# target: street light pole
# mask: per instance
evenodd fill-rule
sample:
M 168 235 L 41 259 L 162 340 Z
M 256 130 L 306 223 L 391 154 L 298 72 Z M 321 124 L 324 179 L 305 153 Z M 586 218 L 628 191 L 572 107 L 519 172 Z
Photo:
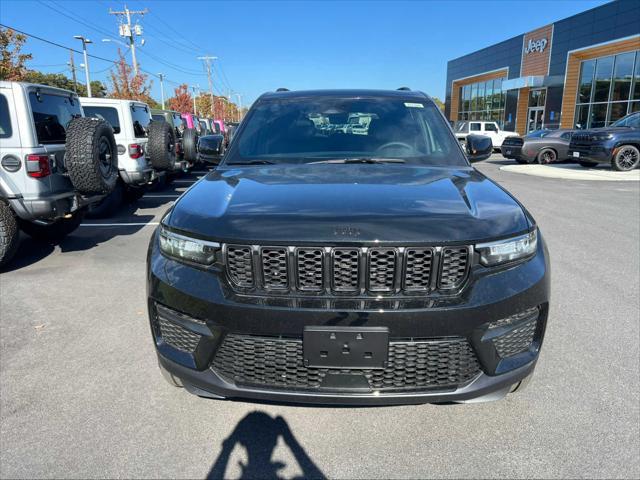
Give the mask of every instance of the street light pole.
M 83 47 L 84 64 L 86 81 L 87 95 L 90 99 L 92 96 L 90 81 L 89 66 L 88 62 L 87 49 L 86 45 L 93 42 L 91 40 L 77 34 L 74 38 L 82 41 Z
M 160 84 L 161 94 L 161 100 L 162 108 L 164 111 L 165 107 L 165 99 L 164 88 L 163 84 L 164 74 L 163 73 L 159 73 Z

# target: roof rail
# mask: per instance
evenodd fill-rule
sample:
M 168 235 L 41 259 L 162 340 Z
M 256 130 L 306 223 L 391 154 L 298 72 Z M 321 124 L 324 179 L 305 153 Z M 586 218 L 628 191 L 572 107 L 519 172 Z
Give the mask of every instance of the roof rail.
M 408 87 L 405 86 L 397 88 L 398 91 L 410 91 L 412 90 Z
M 276 92 L 286 92 L 291 91 L 287 88 L 281 87 L 277 89 L 276 88 Z

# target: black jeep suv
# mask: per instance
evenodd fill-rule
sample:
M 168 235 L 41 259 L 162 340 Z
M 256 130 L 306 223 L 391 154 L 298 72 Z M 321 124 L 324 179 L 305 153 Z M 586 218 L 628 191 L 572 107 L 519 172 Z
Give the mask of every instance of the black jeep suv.
M 640 166 L 640 112 L 634 112 L 618 120 L 607 127 L 581 131 L 577 131 L 573 134 L 569 147 L 569 155 L 579 161 L 580 165 L 587 168 L 594 167 L 599 163 L 610 163 L 613 169 L 619 171 L 630 171 Z
M 549 267 L 546 246 L 533 218 L 510 194 L 470 166 L 469 161 L 439 109 L 429 97 L 416 91 L 344 91 L 273 92 L 260 97 L 248 112 L 219 168 L 202 178 L 174 204 L 151 239 L 148 260 L 148 305 L 152 332 L 161 369 L 169 382 L 202 396 L 329 404 L 394 404 L 498 399 L 517 388 L 534 370 L 545 331 L 549 301 Z M 469 137 L 467 153 L 487 159 L 492 147 L 485 137 Z M 344 128 L 354 116 L 362 127 L 356 131 Z

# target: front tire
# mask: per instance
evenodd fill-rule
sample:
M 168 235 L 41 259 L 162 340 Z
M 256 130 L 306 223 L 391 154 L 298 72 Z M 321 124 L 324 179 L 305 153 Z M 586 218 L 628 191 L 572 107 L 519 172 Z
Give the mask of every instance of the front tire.
M 0 267 L 2 267 L 9 263 L 17 250 L 19 239 L 19 231 L 16 219 L 9 205 L 5 201 L 0 199 Z
M 56 244 L 63 240 L 67 236 L 78 228 L 82 221 L 86 212 L 83 208 L 72 213 L 70 218 L 62 218 L 50 224 L 45 225 L 41 224 L 37 224 L 29 221 L 20 221 L 20 227 L 26 234 L 38 241 Z
M 618 148 L 611 162 L 613 169 L 617 171 L 629 171 L 635 169 L 640 163 L 640 150 L 636 147 L 632 145 L 624 145 Z

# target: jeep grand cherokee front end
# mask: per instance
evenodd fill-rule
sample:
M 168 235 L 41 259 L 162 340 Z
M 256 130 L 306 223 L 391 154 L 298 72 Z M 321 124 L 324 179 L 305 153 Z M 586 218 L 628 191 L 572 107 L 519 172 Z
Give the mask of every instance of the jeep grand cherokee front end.
M 161 370 L 171 382 L 201 396 L 326 404 L 391 404 L 499 399 L 522 383 L 534 370 L 544 335 L 549 302 L 549 267 L 545 242 L 532 217 L 508 193 L 471 167 L 437 107 L 423 93 L 403 91 L 319 91 L 315 92 L 280 92 L 262 96 L 250 110 L 220 168 L 204 177 L 174 204 L 151 239 L 148 261 L 149 316 Z M 367 134 L 351 134 L 341 128 L 356 113 Z

